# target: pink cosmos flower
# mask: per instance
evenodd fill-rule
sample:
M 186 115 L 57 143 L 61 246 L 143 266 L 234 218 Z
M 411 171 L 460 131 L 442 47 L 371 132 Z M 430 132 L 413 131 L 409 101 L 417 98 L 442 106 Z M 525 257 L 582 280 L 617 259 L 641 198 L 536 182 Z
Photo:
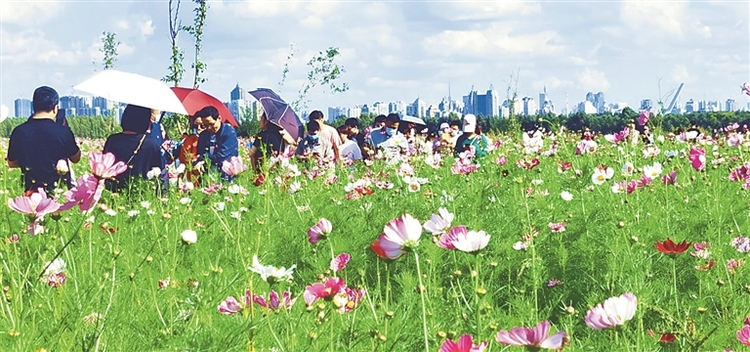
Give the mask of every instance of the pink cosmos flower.
M 465 226 L 457 226 L 450 229 L 447 233 L 443 233 L 436 243 L 439 247 L 450 250 L 455 249 L 454 242 L 456 239 L 458 234 L 462 232 L 464 233 L 467 231 Z
M 540 348 L 556 350 L 561 349 L 567 344 L 567 333 L 563 331 L 558 332 L 548 337 L 550 325 L 549 321 L 542 321 L 533 328 L 520 327 L 516 327 L 508 331 L 503 330 L 498 332 L 496 339 L 498 342 L 506 345 L 523 346 L 539 349 Z
M 745 264 L 745 260 L 743 259 L 738 260 L 734 259 L 731 259 L 727 260 L 727 268 L 730 274 L 734 274 L 736 271 L 736 269 Z
M 104 189 L 104 182 L 93 175 L 87 174 L 77 180 L 75 187 L 67 191 L 64 195 L 66 202 L 61 208 L 62 211 L 78 205 L 80 210 L 86 213 L 94 209 L 101 197 Z
M 395 259 L 405 254 L 405 249 L 412 247 L 417 246 L 422 232 L 422 224 L 410 214 L 404 214 L 401 218 L 395 219 L 388 223 L 384 228 L 384 232 L 375 243 L 371 244 L 371 249 L 380 256 L 389 259 Z
M 353 289 L 348 287 L 344 287 L 343 290 L 336 294 L 332 299 L 333 303 L 338 308 L 339 313 L 343 314 L 352 310 L 360 305 L 361 301 L 364 296 L 366 292 L 364 289 Z
M 550 222 L 548 225 L 552 232 L 553 233 L 560 233 L 565 231 L 566 227 L 566 223 L 564 222 L 554 223 Z
M 63 285 L 65 283 L 66 279 L 66 275 L 63 273 L 55 273 L 50 275 L 49 275 L 47 279 L 48 285 L 52 287 L 59 287 Z
M 297 298 L 291 299 L 291 293 L 288 291 L 284 291 L 281 296 L 281 298 L 277 292 L 273 290 L 269 292 L 268 301 L 262 296 L 252 294 L 253 301 L 257 304 L 272 311 L 280 308 L 289 309 L 295 303 Z
M 518 160 L 516 161 L 516 165 L 521 168 L 526 170 L 530 170 L 534 168 L 539 165 L 539 160 L 538 158 L 535 158 L 531 159 L 524 159 Z
M 449 212 L 446 208 L 439 208 L 439 214 L 433 214 L 429 220 L 425 222 L 423 226 L 426 231 L 434 235 L 444 234 L 448 228 L 449 229 L 454 218 L 454 214 Z
M 749 96 L 750 96 L 750 83 L 746 82 L 740 86 L 743 93 Z
M 695 251 L 690 253 L 692 256 L 704 259 L 708 259 L 710 255 L 710 253 L 707 249 L 711 247 L 711 244 L 707 242 L 697 242 L 693 244 Z
M 693 168 L 699 171 L 704 171 L 706 164 L 705 150 L 699 147 L 693 147 L 689 153 L 689 159 Z
M 343 253 L 337 256 L 338 257 L 333 258 L 330 264 L 330 269 L 334 272 L 340 271 L 344 270 L 351 258 L 350 254 L 347 253 Z
M 644 126 L 650 120 L 651 116 L 651 112 L 647 110 L 643 110 L 639 116 L 638 121 L 637 121 L 640 126 Z
M 598 304 L 587 312 L 585 319 L 586 324 L 593 329 L 602 329 L 624 324 L 627 321 L 633 318 L 637 307 L 637 299 L 632 293 L 628 292 L 620 296 L 607 299 L 603 304 Z
M 507 162 L 507 158 L 503 155 L 502 155 L 496 159 L 496 163 L 501 166 L 506 164 Z M 463 336 L 467 336 L 469 335 L 465 335 Z M 450 341 L 449 339 L 448 341 Z
M 9 243 L 15 243 L 20 241 L 20 238 L 18 234 L 12 234 L 8 239 Z
M 673 170 L 668 174 L 666 175 L 661 178 L 662 183 L 666 185 L 673 185 L 678 186 L 676 172 L 677 171 Z
M 28 196 L 21 196 L 14 199 L 8 199 L 8 205 L 12 210 L 25 215 L 34 220 L 38 220 L 46 214 L 54 213 L 59 210 L 60 206 L 54 198 L 49 198 L 44 190 L 42 188 Z
M 743 328 L 738 331 L 737 332 L 737 337 L 740 342 L 741 343 L 746 346 L 750 347 L 750 325 L 744 325 Z
M 476 252 L 486 247 L 491 236 L 482 231 L 477 232 L 475 231 L 467 231 L 466 226 L 457 226 L 450 230 L 450 234 L 454 237 L 452 243 L 454 248 L 464 252 Z
M 318 223 L 310 228 L 307 233 L 309 237 L 309 242 L 314 244 L 324 237 L 332 231 L 332 225 L 330 221 L 324 218 L 321 218 Z
M 315 283 L 306 287 L 303 296 L 303 297 L 308 307 L 320 299 L 324 299 L 331 298 L 343 290 L 346 286 L 343 278 L 329 278 L 323 283 Z
M 236 176 L 247 170 L 248 166 L 244 164 L 241 158 L 237 156 L 233 156 L 228 160 L 223 161 L 221 170 L 230 176 Z
M 97 178 L 104 179 L 110 179 L 126 171 L 128 166 L 123 161 L 116 161 L 115 154 L 109 153 L 91 152 L 89 155 L 89 161 L 92 172 Z
M 231 315 L 239 312 L 246 307 L 250 306 L 253 300 L 252 299 L 253 295 L 250 290 L 246 290 L 244 296 L 240 298 L 242 298 L 242 302 L 238 302 L 236 298 L 232 296 L 228 296 L 218 307 L 218 311 L 223 314 Z
M 481 352 L 485 350 L 487 346 L 487 342 L 482 342 L 478 344 L 473 344 L 473 340 L 472 336 L 468 334 L 465 334 L 460 336 L 457 342 L 450 340 L 446 340 L 441 346 L 439 352 Z

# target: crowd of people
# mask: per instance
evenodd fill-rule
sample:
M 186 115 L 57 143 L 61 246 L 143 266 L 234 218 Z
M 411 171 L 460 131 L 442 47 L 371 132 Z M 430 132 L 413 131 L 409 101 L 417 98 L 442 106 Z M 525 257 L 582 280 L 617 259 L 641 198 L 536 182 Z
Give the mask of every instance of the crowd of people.
M 486 155 L 492 141 L 484 135 L 474 115 L 468 114 L 460 121 L 444 122 L 437 131 L 430 132 L 426 126 L 409 121 L 403 121 L 398 114 L 381 115 L 376 117 L 374 124 L 361 130 L 359 118 L 348 118 L 343 125 L 335 127 L 328 124 L 323 112 L 316 110 L 309 114 L 304 134 L 295 138 L 291 133 L 270 120 L 264 112 L 260 117 L 260 130 L 248 145 L 251 165 L 255 173 L 262 173 L 265 159 L 281 154 L 295 155 L 300 161 L 333 168 L 339 165 L 350 165 L 361 160 L 380 157 L 384 154 L 412 154 L 416 151 L 457 155 L 471 149 L 478 158 Z M 113 154 L 116 160 L 127 164 L 127 170 L 105 183 L 109 190 L 118 191 L 125 189 L 133 178 L 159 178 L 163 187 L 168 187 L 167 165 L 176 165 L 188 182 L 197 185 L 202 175 L 212 170 L 220 175 L 221 181 L 232 182 L 234 177 L 221 169 L 224 163 L 239 155 L 239 141 L 234 127 L 224 122 L 217 108 L 208 105 L 190 117 L 190 132 L 184 134 L 178 143 L 172 142 L 160 124 L 161 111 L 130 104 L 126 106 L 121 117 L 122 132 L 108 136 L 102 152 Z M 81 151 L 70 128 L 66 124 L 60 109 L 58 93 L 52 88 L 43 85 L 35 90 L 33 96 L 34 115 L 12 131 L 6 160 L 9 168 L 21 168 L 24 190 L 33 192 L 41 188 L 50 193 L 59 187 L 71 188 L 75 182 L 70 165 L 80 161 Z

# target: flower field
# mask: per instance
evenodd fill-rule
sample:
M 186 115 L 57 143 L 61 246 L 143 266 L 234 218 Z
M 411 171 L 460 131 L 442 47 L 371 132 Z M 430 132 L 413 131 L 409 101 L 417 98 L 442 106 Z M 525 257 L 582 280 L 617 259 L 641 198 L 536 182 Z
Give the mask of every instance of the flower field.
M 374 161 L 329 169 L 276 157 L 262 180 L 243 168 L 243 159 L 230 166 L 238 175 L 234 184 L 222 184 L 214 174 L 199 188 L 176 182 L 168 193 L 156 194 L 152 181 L 144 181 L 128 194 L 97 193 L 99 183 L 118 169 L 99 154 L 91 154 L 75 166 L 79 189 L 50 198 L 40 195 L 22 196 L 19 171 L 2 168 L 3 219 L 0 231 L 0 270 L 3 292 L 0 301 L 0 351 L 515 351 L 544 349 L 574 351 L 742 351 L 750 346 L 750 270 L 746 264 L 750 243 L 750 140 L 733 125 L 712 137 L 661 134 L 653 145 L 645 145 L 626 130 L 614 135 L 585 137 L 566 133 L 555 136 L 496 135 L 493 150 L 483 159 L 471 154 L 437 157 L 412 148 L 404 156 L 384 154 Z M 101 151 L 101 140 L 83 140 L 83 150 Z

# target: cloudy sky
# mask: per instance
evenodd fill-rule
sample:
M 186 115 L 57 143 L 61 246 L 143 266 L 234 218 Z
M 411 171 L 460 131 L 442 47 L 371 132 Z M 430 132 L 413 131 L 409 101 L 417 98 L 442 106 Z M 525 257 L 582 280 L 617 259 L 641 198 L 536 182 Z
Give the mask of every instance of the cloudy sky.
M 565 106 L 566 94 L 571 105 L 584 99 L 587 92 L 604 92 L 607 102 L 626 102 L 632 106 L 646 98 L 657 100 L 684 82 L 681 102 L 690 99 L 725 100 L 731 97 L 744 107 L 750 99 L 740 93 L 739 85 L 750 79 L 750 4 L 746 1 L 364 1 L 293 1 L 219 0 L 210 2 L 202 55 L 208 80 L 200 87 L 223 100 L 229 100 L 229 92 L 238 83 L 247 90 L 265 86 L 278 90 L 286 100 L 295 100 L 307 74 L 306 62 L 316 53 L 329 47 L 340 47 L 339 63 L 346 69 L 341 81 L 349 84 L 351 91 L 334 95 L 320 88 L 310 93 L 310 109 L 400 100 L 411 102 L 418 97 L 436 105 L 448 92 L 449 82 L 453 98 L 459 100 L 473 88 L 483 93 L 492 85 L 504 98 L 508 89 L 536 98 L 545 85 L 559 112 Z M 170 55 L 167 1 L 31 1 L 3 0 L 0 4 L 0 102 L 13 110 L 13 101 L 19 97 L 30 98 L 35 86 L 51 85 L 63 95 L 80 94 L 71 87 L 102 69 L 101 32 L 114 32 L 121 43 L 115 68 L 158 78 L 166 76 Z M 185 67 L 193 63 L 192 40 L 186 32 L 177 39 L 185 52 Z M 192 22 L 193 2 L 183 0 L 181 7 L 183 25 Z M 295 51 L 284 87 L 278 85 L 292 45 Z M 192 86 L 192 73 L 187 72 L 182 85 Z

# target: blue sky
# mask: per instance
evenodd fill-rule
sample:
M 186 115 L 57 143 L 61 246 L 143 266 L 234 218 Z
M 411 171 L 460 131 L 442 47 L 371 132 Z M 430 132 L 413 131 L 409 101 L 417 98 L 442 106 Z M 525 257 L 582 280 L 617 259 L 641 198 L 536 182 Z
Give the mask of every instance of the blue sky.
M 750 80 L 750 4 L 746 1 L 398 1 L 210 1 L 202 58 L 207 64 L 206 81 L 201 88 L 225 101 L 237 82 L 242 88 L 271 87 L 288 100 L 295 99 L 308 71 L 305 64 L 314 54 L 331 46 L 341 48 L 340 64 L 347 70 L 341 81 L 349 83 L 350 92 L 333 95 L 319 88 L 309 95 L 311 109 L 399 100 L 409 103 L 418 97 L 436 105 L 447 94 L 449 81 L 453 98 L 458 100 L 473 87 L 482 93 L 492 84 L 503 98 L 508 88 L 536 98 L 545 84 L 558 112 L 565 106 L 566 93 L 571 106 L 584 98 L 587 91 L 604 92 L 607 102 L 626 102 L 632 106 L 645 98 L 657 100 L 684 81 L 683 104 L 688 98 L 714 100 L 736 99 L 743 107 L 750 100 L 740 92 L 739 85 Z M 165 77 L 170 55 L 167 1 L 1 1 L 0 6 L 0 102 L 13 110 L 13 101 L 19 97 L 30 98 L 35 86 L 50 85 L 63 95 L 80 94 L 71 87 L 102 69 L 101 32 L 114 32 L 121 43 L 116 68 L 157 78 Z M 179 39 L 188 69 L 193 60 L 191 37 L 183 32 Z M 284 87 L 278 85 L 293 42 L 295 52 Z M 192 22 L 192 2 L 182 0 L 181 15 L 184 25 Z M 192 85 L 192 74 L 187 71 L 183 85 Z M 518 72 L 517 85 L 509 78 Z

